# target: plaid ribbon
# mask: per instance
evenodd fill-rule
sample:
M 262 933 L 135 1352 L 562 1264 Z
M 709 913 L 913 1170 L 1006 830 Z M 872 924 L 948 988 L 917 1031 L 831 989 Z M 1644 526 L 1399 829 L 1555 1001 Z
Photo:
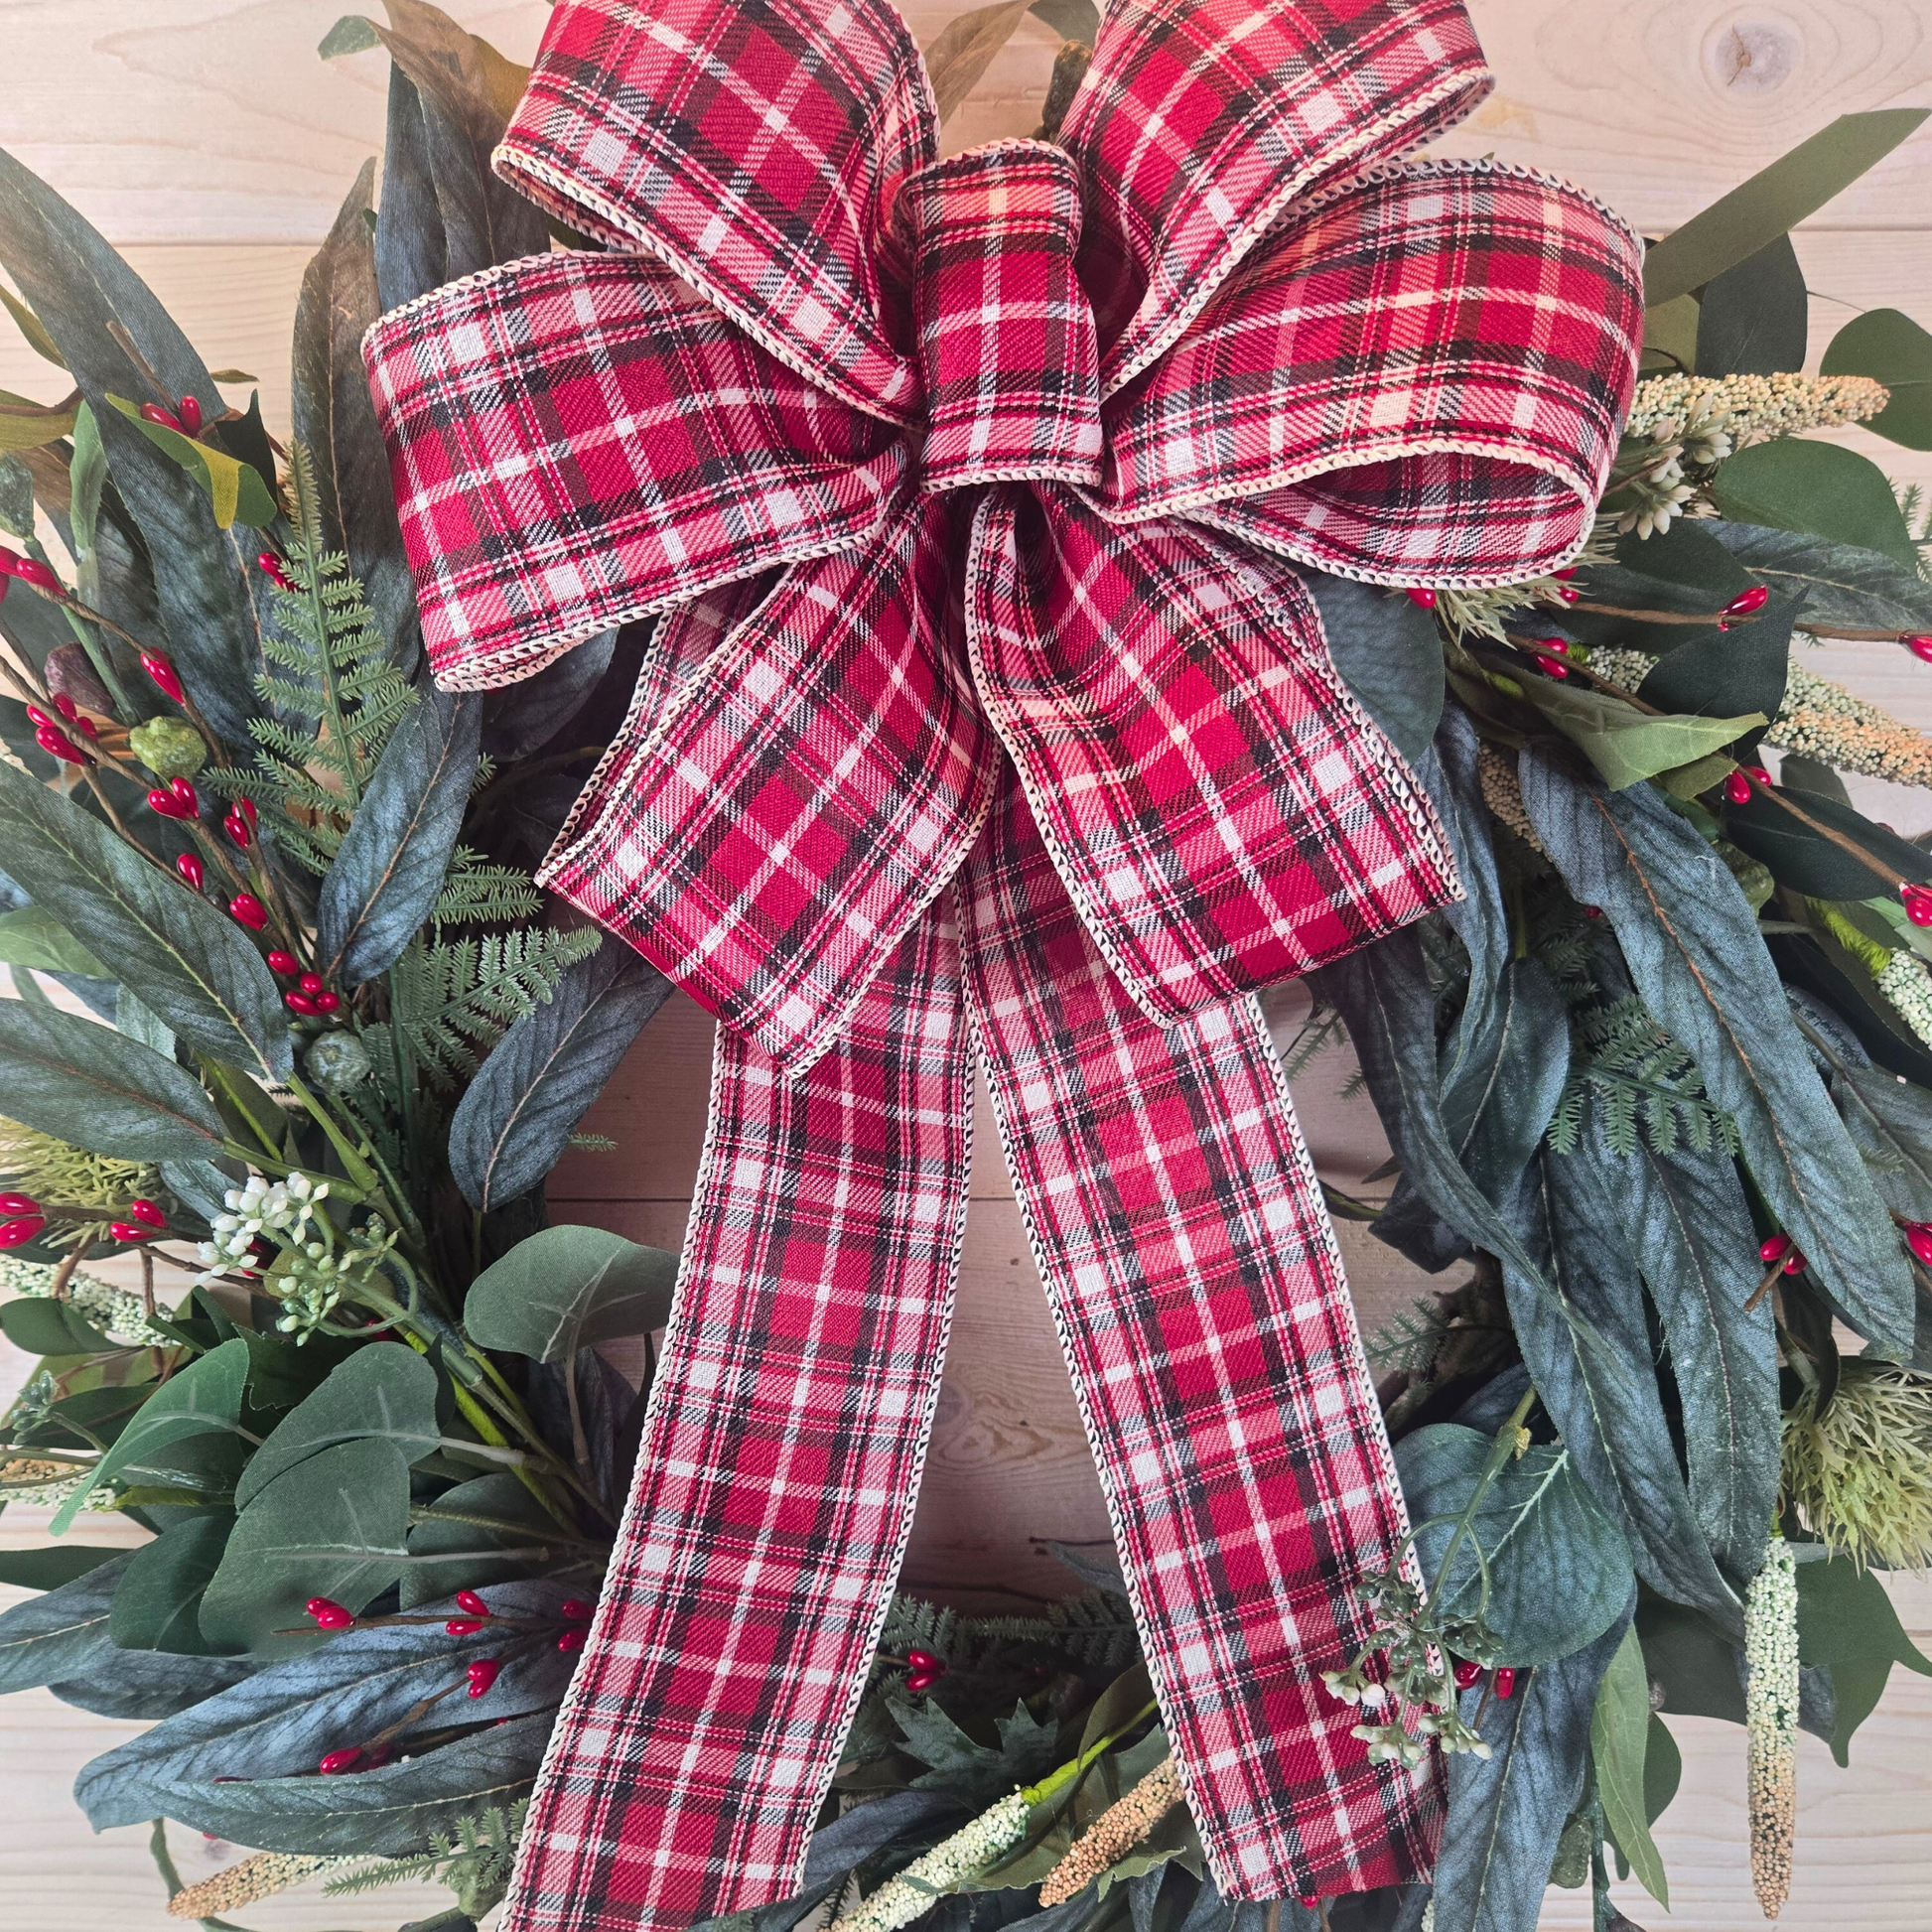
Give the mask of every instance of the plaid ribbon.
M 1166 1726 L 1215 1878 L 1235 1898 L 1337 1892 L 1396 1880 L 1427 1864 L 1437 1818 L 1434 1773 L 1374 1764 L 1317 1678 L 1364 1634 L 1352 1585 L 1400 1542 L 1402 1506 L 1331 1234 L 1254 994 L 1453 898 L 1459 888 L 1427 797 L 1337 678 L 1298 564 L 1388 584 L 1495 585 L 1564 564 L 1586 536 L 1634 376 L 1640 245 L 1602 207 L 1554 181 L 1485 163 L 1398 163 L 1490 85 L 1458 0 L 1115 0 L 1058 142 L 1005 141 L 942 161 L 923 64 L 886 0 L 563 0 L 495 167 L 605 252 L 553 253 L 476 275 L 383 318 L 365 345 L 434 670 L 457 689 L 520 678 L 610 624 L 663 613 L 629 717 L 567 823 L 543 875 L 720 1016 L 710 1126 L 678 1291 L 608 1587 L 536 1788 L 505 1932 L 673 1926 L 791 1895 L 869 1671 L 905 1543 L 942 1363 L 965 1207 L 971 1065 L 981 1065 L 1092 1445 Z

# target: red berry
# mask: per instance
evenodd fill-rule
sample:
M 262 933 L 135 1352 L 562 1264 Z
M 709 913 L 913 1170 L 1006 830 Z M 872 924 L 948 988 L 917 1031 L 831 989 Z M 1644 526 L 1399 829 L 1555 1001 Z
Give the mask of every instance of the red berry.
M 228 908 L 232 916 L 239 922 L 253 930 L 262 930 L 268 922 L 268 916 L 265 908 L 253 895 L 242 892 L 230 899 Z
M 185 852 L 177 856 L 176 867 L 182 878 L 198 893 L 204 888 L 205 874 L 203 863 L 199 856 L 190 852 Z
M 199 399 L 192 395 L 184 395 L 179 399 L 177 413 L 184 432 L 192 437 L 198 435 L 203 422 L 203 413 Z
M 339 1009 L 342 1003 L 340 995 L 336 991 L 326 989 L 314 997 L 317 1010 L 323 1014 L 333 1013 Z
M 35 1239 L 45 1225 L 44 1218 L 38 1215 L 25 1218 L 9 1220 L 0 1224 L 0 1248 L 9 1248 L 25 1244 Z
M 1919 926 L 1932 926 L 1932 891 L 1921 885 L 1907 884 L 1900 887 L 1901 900 L 1910 921 Z
M 138 1242 L 150 1238 L 153 1230 L 137 1223 L 116 1220 L 109 1223 L 109 1233 L 114 1240 L 124 1243 Z
M 467 1668 L 469 1683 L 468 1696 L 474 1699 L 485 1696 L 492 1687 L 501 1670 L 501 1662 L 493 1657 L 475 1660 Z
M 1477 1682 L 1483 1673 L 1480 1665 L 1471 1660 L 1458 1660 L 1454 1665 L 1453 1680 L 1457 1690 L 1467 1690 Z
M 556 1641 L 556 1649 L 566 1655 L 583 1649 L 587 1639 L 587 1632 L 581 1625 L 562 1631 Z
M 1534 640 L 1534 647 L 1540 651 L 1566 656 L 1570 649 L 1570 640 L 1559 635 L 1551 635 Z
M 57 720 L 34 704 L 29 703 L 24 706 L 29 721 L 38 728 L 59 730 L 61 727 Z
M 1551 573 L 1560 581 L 1567 582 L 1575 578 L 1580 567 L 1576 565 L 1572 565 Z
M 311 1612 L 320 1630 L 337 1630 L 351 1627 L 355 1620 L 352 1613 L 340 1604 L 334 1604 L 327 1608 Z
M 915 1672 L 908 1674 L 906 1681 L 906 1689 L 915 1694 L 926 1692 L 938 1679 L 936 1674 L 925 1672 Z
M 42 1213 L 40 1203 L 33 1197 L 19 1192 L 0 1193 L 0 1213 L 11 1215 Z
M 132 1218 L 155 1228 L 164 1228 L 168 1225 L 165 1213 L 155 1202 L 149 1199 L 137 1197 L 130 1201 L 128 1211 Z
M 324 983 L 320 975 L 310 972 L 302 974 L 299 981 L 300 990 L 311 995 L 317 994 L 323 990 Z
M 456 1592 L 454 1600 L 461 1609 L 473 1615 L 487 1616 L 489 1613 L 487 1604 L 478 1591 L 466 1588 Z
M 1415 587 L 1407 590 L 1406 595 L 1413 604 L 1424 610 L 1435 610 L 1438 600 L 1438 594 L 1435 589 L 1424 587 Z
M 252 799 L 244 795 L 237 798 L 235 802 L 237 808 L 245 818 L 252 829 L 257 823 L 257 811 Z
M 64 588 L 58 576 L 51 567 L 33 558 L 21 558 L 11 566 L 10 574 L 35 587 L 56 596 L 64 595 Z
M 1558 594 L 1563 603 L 1575 605 L 1581 598 L 1581 592 L 1567 586 L 1560 589 Z
M 577 1622 L 589 1622 L 595 1617 L 595 1605 L 582 1599 L 570 1598 L 563 1601 L 559 1606 L 559 1614 L 569 1620 Z
M 223 830 L 236 847 L 245 850 L 251 843 L 252 833 L 248 821 L 238 812 L 231 810 L 223 818 Z
M 908 1652 L 907 1664 L 912 1671 L 930 1674 L 935 1677 L 944 1675 L 948 1668 L 945 1660 L 928 1651 L 921 1649 L 913 1649 Z
M 1915 1258 L 1932 1268 L 1932 1223 L 1920 1222 L 1909 1224 L 1905 1230 L 1907 1244 Z
M 318 1770 L 321 1775 L 330 1776 L 350 1772 L 362 1761 L 363 1754 L 358 1747 L 345 1747 L 327 1753 L 318 1763 Z
M 84 752 L 64 732 L 54 726 L 44 726 L 36 732 L 36 742 L 44 751 L 65 761 L 76 763 L 89 762 Z
M 1743 768 L 1747 775 L 1758 784 L 1769 787 L 1773 781 L 1770 773 L 1767 768 L 1760 765 L 1753 764 Z
M 1784 1257 L 1790 1250 L 1792 1244 L 1789 1235 L 1782 1233 L 1776 1233 L 1762 1242 L 1758 1251 L 1760 1260 L 1767 1265 Z
M 79 716 L 78 708 L 71 696 L 64 691 L 53 694 L 56 711 L 70 724 L 76 722 Z
M 141 404 L 139 414 L 144 420 L 173 430 L 178 433 L 186 433 L 183 422 L 173 411 L 154 403 Z
M 193 783 L 185 776 L 170 778 L 168 787 L 186 816 L 198 815 L 200 808 L 199 796 Z
M 141 665 L 150 678 L 165 694 L 178 703 L 185 702 L 185 693 L 178 673 L 170 658 L 159 652 L 145 651 L 140 654 Z
M 1768 588 L 1762 585 L 1753 585 L 1744 590 L 1724 607 L 1723 615 L 1729 618 L 1747 616 L 1761 609 L 1768 600 L 1769 594 Z
M 1306 1910 L 1312 1911 L 1318 1909 L 1319 1899 L 1317 1895 L 1298 1895 L 1298 1903 Z
M 474 1618 L 451 1618 L 446 1623 L 446 1632 L 455 1635 L 466 1635 L 475 1633 L 484 1627 L 483 1620 Z
M 1912 653 L 1924 661 L 1932 662 L 1932 634 L 1919 633 L 1904 636 L 1901 640 Z
M 1559 659 L 1549 656 L 1539 655 L 1537 660 L 1540 668 L 1550 678 L 1558 680 L 1566 679 L 1570 674 L 1570 668 Z
M 300 963 L 296 957 L 284 950 L 276 949 L 269 952 L 266 956 L 267 963 L 274 972 L 286 976 L 296 974 L 300 971 Z
M 150 809 L 159 815 L 170 818 L 183 819 L 194 815 L 185 809 L 171 791 L 159 788 L 151 788 L 147 794 L 147 802 Z
M 1512 1696 L 1515 1685 L 1516 1672 L 1512 1667 L 1500 1666 L 1494 1672 L 1492 1683 L 1495 1696 L 1499 1699 L 1507 1700 Z
M 292 587 L 284 572 L 280 557 L 274 551 L 264 550 L 257 558 L 258 566 L 274 585 L 286 591 Z
M 90 741 L 96 740 L 98 736 L 98 728 L 92 719 L 81 713 L 72 720 L 75 729 Z
M 1741 805 L 1749 802 L 1752 795 L 1752 786 L 1748 777 L 1740 770 L 1735 770 L 1726 776 L 1724 787 L 1726 798 L 1733 804 Z
M 306 1018 L 318 1015 L 319 1009 L 316 1002 L 308 996 L 298 992 L 289 992 L 283 996 L 285 1005 L 291 1011 Z
M 307 1613 L 313 1616 L 324 1610 L 339 1609 L 343 1607 L 333 1599 L 318 1595 L 307 1599 L 304 1606 Z
M 1784 1262 L 1784 1274 L 1793 1275 L 1803 1272 L 1808 1266 L 1808 1261 L 1802 1251 L 1794 1247 L 1787 1256 Z

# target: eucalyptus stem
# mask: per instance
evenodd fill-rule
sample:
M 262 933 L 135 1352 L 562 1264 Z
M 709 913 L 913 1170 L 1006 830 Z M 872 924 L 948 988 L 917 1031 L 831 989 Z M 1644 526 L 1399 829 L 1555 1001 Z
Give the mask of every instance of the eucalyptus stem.
M 1458 1518 L 1441 1559 L 1428 1595 L 1432 1604 L 1438 1601 L 1447 1584 L 1452 1562 L 1468 1535 L 1487 1489 L 1512 1455 L 1520 1452 L 1520 1439 L 1525 1420 L 1537 1397 L 1535 1388 L 1528 1388 L 1492 1442 L 1470 1496 Z M 1488 1567 L 1479 1543 L 1475 1547 L 1482 1579 L 1478 1617 L 1486 1606 L 1488 1591 Z

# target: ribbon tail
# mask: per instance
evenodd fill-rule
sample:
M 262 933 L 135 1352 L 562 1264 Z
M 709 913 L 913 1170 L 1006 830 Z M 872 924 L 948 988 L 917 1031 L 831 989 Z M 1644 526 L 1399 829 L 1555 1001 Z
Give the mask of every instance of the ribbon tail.
M 763 1050 L 720 1029 L 703 1162 L 665 1345 L 650 1394 L 636 1479 L 592 1632 L 537 1780 L 501 1932 L 660 1932 L 792 1896 L 801 1886 L 808 1839 L 868 1677 L 906 1542 L 940 1382 L 966 1210 L 971 1095 L 955 931 L 938 909 L 925 913 L 861 1001 L 845 1034 L 801 1078 L 786 1080 Z
M 1351 1659 L 1369 1624 L 1353 1586 L 1365 1572 L 1387 1568 L 1406 1529 L 1398 1483 L 1324 1206 L 1256 1001 L 1240 998 L 1164 1029 L 1136 1009 L 1085 932 L 1013 776 L 956 888 L 969 1012 L 1011 1170 L 1092 1445 L 1164 1722 L 1211 1866 L 1225 1896 L 1254 1899 L 1347 1891 L 1405 1880 L 1428 1866 L 1440 1816 L 1436 1770 L 1371 1765 L 1352 1729 L 1360 1715 L 1328 1695 L 1317 1674 Z

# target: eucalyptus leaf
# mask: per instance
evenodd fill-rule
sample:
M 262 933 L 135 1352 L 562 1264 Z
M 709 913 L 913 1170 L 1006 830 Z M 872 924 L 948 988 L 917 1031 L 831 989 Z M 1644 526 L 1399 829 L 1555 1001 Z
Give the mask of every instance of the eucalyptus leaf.
M 223 1139 L 221 1121 L 199 1083 L 176 1063 L 116 1032 L 51 1007 L 0 1001 L 0 1075 L 8 1115 L 38 1130 L 102 1155 L 137 1161 L 202 1160 L 219 1152 Z
M 1627 1626 L 1600 1684 L 1590 1723 L 1590 1749 L 1606 1823 L 1640 1882 L 1668 1911 L 1668 1886 L 1662 1860 L 1651 1836 L 1645 1796 L 1645 1771 L 1651 1722 L 1648 1675 L 1636 1628 Z
M 472 1338 L 482 1346 L 522 1354 L 538 1362 L 563 1362 L 594 1341 L 651 1332 L 667 1321 L 679 1257 L 666 1251 L 644 1247 L 598 1228 L 560 1224 L 532 1234 L 483 1271 L 471 1286 L 465 1306 L 465 1323 Z
M 1789 234 L 1779 234 L 1743 260 L 1708 280 L 1701 292 L 1695 365 L 1699 376 L 1721 376 L 1737 373 L 1771 374 L 1805 367 L 1808 332 L 1808 294 Z
M 481 1588 L 526 1574 L 533 1564 L 557 1564 L 559 1527 L 515 1475 L 505 1470 L 484 1474 L 442 1491 L 412 1525 L 407 1539 L 411 1565 L 402 1578 L 402 1605 L 407 1610 L 466 1588 Z M 428 1561 L 440 1555 L 451 1558 L 448 1562 Z
M 1806 619 L 1829 627 L 1908 633 L 1932 628 L 1932 584 L 1890 556 L 1859 543 L 1836 543 L 1821 537 L 1714 517 L 1684 526 L 1696 530 L 1773 592 L 1804 592 Z
M 134 1554 L 115 1595 L 109 1619 L 109 1635 L 117 1648 L 158 1651 L 194 1656 L 209 1653 L 197 1619 L 203 1594 L 219 1562 L 235 1518 L 227 1507 L 193 1511 Z
M 400 1342 L 378 1341 L 356 1348 L 279 1422 L 250 1459 L 235 1489 L 235 1507 L 246 1508 L 268 1483 L 319 1451 L 342 1443 L 375 1439 L 394 1444 L 408 1463 L 432 1453 L 439 1444 L 436 1372 L 420 1354 Z
M 212 1053 L 239 1057 L 277 1081 L 292 1067 L 287 1021 L 273 978 L 247 935 L 195 892 L 163 874 L 100 821 L 6 764 L 0 762 L 0 848 L 6 851 L 8 872 L 36 902 L 70 931 L 85 934 L 87 945 L 113 976 L 138 988 L 143 1000 L 183 1040 Z
M 1902 568 L 1915 569 L 1917 554 L 1889 481 L 1871 460 L 1842 446 L 1808 439 L 1782 438 L 1748 446 L 1726 459 L 1710 484 L 1711 496 L 1725 517 L 1812 535 L 1837 543 L 1862 546 L 1880 552 Z
M 456 1184 L 473 1207 L 486 1211 L 522 1195 L 550 1173 L 587 1109 L 606 1085 L 645 1023 L 658 1011 L 671 991 L 671 983 L 625 947 L 610 943 L 566 968 L 553 998 L 516 1021 L 469 1084 L 450 1122 L 449 1163 Z
M 1841 1310 L 1874 1341 L 1911 1346 L 1912 1286 L 1890 1224 L 1797 1033 L 1776 974 L 1758 939 L 1755 918 L 1731 875 L 1697 832 L 1647 788 L 1614 794 L 1571 776 L 1532 748 L 1518 759 L 1525 806 L 1576 898 L 1601 907 L 1616 934 L 1639 993 L 1659 1024 L 1694 1057 L 1710 1099 L 1734 1118 L 1745 1162 L 1781 1226 L 1788 1230 Z
M 1829 1670 L 1836 1704 L 1836 1725 L 1829 1741 L 1838 1764 L 1847 1765 L 1852 1735 L 1878 1703 L 1893 1663 L 1932 1678 L 1932 1664 L 1907 1637 L 1878 1576 L 1844 1557 L 1798 1565 L 1798 1637 L 1801 1662 Z
M 1856 316 L 1842 328 L 1827 348 L 1820 366 L 1822 375 L 1864 375 L 1883 383 L 1891 393 L 1887 406 L 1867 422 L 1866 428 L 1915 451 L 1932 449 L 1932 334 L 1897 309 L 1879 307 Z
M 317 967 L 326 979 L 351 986 L 370 980 L 392 965 L 430 914 L 441 892 L 478 764 L 481 706 L 477 699 L 432 689 L 411 706 L 394 729 L 322 886 L 317 912 Z
M 1358 701 L 1406 759 L 1414 761 L 1429 748 L 1443 714 L 1446 688 L 1442 646 L 1433 618 L 1405 597 L 1377 587 L 1308 569 L 1302 576 L 1319 611 L 1321 628 L 1336 668 Z
M 202 1632 L 216 1649 L 247 1650 L 259 1656 L 282 1657 L 314 1648 L 321 1634 L 305 1619 L 304 1604 L 311 1596 L 325 1596 L 357 1611 L 398 1579 L 406 1559 L 410 1496 L 408 1457 L 393 1440 L 372 1438 L 333 1444 L 288 1466 L 257 1490 L 240 1514 L 220 1565 L 207 1587 L 201 1610 Z

